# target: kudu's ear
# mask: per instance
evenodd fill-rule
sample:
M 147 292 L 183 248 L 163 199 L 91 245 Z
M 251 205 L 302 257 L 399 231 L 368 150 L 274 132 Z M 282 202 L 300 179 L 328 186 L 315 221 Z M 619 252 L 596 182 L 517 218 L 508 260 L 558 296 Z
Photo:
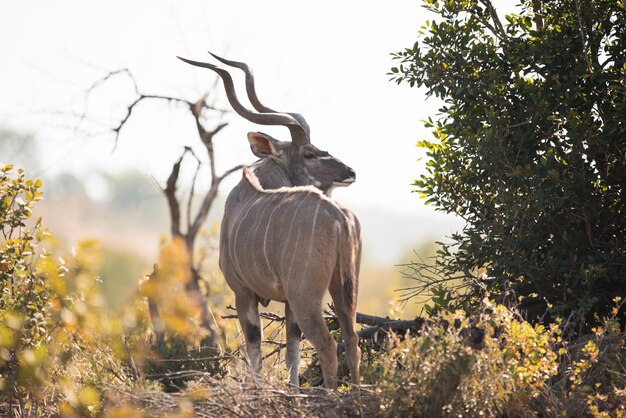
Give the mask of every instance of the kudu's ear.
M 282 156 L 282 152 L 279 141 L 266 134 L 259 132 L 249 132 L 247 135 L 252 151 L 258 158 L 279 158 Z

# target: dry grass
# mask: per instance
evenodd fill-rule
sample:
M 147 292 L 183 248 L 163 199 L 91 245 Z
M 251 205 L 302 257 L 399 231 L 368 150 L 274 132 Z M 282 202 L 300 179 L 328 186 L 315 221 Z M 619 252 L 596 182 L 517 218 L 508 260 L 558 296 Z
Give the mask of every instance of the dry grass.
M 106 391 L 107 405 L 105 416 L 122 416 L 121 413 L 127 414 L 129 404 L 140 416 L 161 417 L 185 416 L 202 417 L 228 416 L 233 417 L 321 417 L 372 416 L 378 408 L 377 399 L 373 391 L 367 388 L 362 388 L 359 394 L 347 391 L 343 393 L 331 391 L 321 388 L 303 388 L 299 391 L 294 389 L 284 382 L 272 379 L 264 380 L 249 378 L 227 377 L 223 379 L 216 379 L 207 374 L 190 383 L 185 390 L 177 393 L 166 393 L 154 390 L 134 391 L 111 388 Z

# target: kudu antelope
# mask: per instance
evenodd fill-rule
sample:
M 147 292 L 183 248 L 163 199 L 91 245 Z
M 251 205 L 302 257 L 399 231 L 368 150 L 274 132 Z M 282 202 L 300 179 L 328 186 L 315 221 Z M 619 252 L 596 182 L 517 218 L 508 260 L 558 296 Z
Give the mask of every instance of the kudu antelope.
M 353 384 L 359 386 L 360 351 L 355 327 L 357 290 L 361 251 L 360 225 L 356 217 L 329 197 L 333 187 L 346 186 L 355 181 L 355 172 L 334 157 L 310 144 L 310 128 L 301 115 L 292 113 L 279 113 L 261 104 L 255 92 L 253 74 L 246 64 L 227 60 L 211 54 L 221 63 L 244 70 L 246 78 L 246 90 L 251 103 L 257 111 L 248 110 L 238 100 L 230 74 L 225 68 L 216 65 L 181 59 L 188 63 L 215 71 L 223 81 L 229 102 L 238 114 L 251 122 L 264 125 L 283 125 L 290 130 L 291 142 L 282 142 L 260 132 L 249 132 L 248 137 L 252 152 L 261 159 L 250 169 L 245 169 L 243 178 L 227 197 L 221 230 L 219 264 L 228 284 L 235 294 L 238 317 L 244 334 L 249 361 L 257 374 L 261 369 L 261 328 L 257 303 L 267 306 L 271 299 L 285 303 L 286 331 L 287 340 L 286 361 L 291 384 L 299 386 L 298 369 L 300 360 L 299 347 L 302 331 L 318 352 L 326 388 L 337 388 L 337 346 L 324 321 L 322 314 L 322 298 L 329 289 L 345 341 L 346 357 Z

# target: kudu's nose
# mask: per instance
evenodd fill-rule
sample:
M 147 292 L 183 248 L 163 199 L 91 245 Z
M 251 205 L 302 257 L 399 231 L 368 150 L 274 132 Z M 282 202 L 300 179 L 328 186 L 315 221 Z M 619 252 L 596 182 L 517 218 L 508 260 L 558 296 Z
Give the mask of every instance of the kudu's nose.
M 344 184 L 349 184 L 354 183 L 356 179 L 356 175 L 354 170 L 351 168 L 347 166 L 345 166 L 346 177 L 340 182 Z

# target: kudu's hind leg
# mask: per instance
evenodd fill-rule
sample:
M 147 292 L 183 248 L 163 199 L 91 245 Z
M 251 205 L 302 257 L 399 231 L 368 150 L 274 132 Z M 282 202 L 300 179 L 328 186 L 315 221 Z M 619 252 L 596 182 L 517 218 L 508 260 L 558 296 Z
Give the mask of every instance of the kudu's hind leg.
M 260 348 L 262 333 L 260 319 L 258 309 L 258 302 L 255 295 L 247 294 L 236 294 L 236 308 L 239 321 L 245 338 L 247 355 L 250 365 L 256 374 L 260 374 L 262 365 L 261 354 L 261 348 Z
M 286 353 L 286 363 L 289 375 L 289 382 L 296 387 L 299 387 L 299 373 L 300 355 L 299 348 L 302 332 L 288 303 L 285 303 L 286 331 L 286 338 L 287 342 Z
M 358 344 L 358 336 L 355 328 L 356 322 L 356 300 L 350 307 L 345 303 L 344 294 L 344 290 L 341 281 L 340 275 L 336 272 L 333 276 L 329 290 L 334 303 L 335 309 L 344 340 L 345 344 L 345 356 L 351 376 L 352 384 L 357 387 L 360 385 L 360 368 L 361 351 Z
M 337 389 L 337 345 L 329 331 L 322 316 L 321 303 L 312 303 L 311 299 L 315 300 L 315 297 L 308 295 L 308 300 L 304 303 L 296 303 L 292 304 L 291 308 L 300 327 L 305 336 L 313 345 L 319 357 L 324 378 L 324 384 L 327 389 Z M 304 302 L 301 297 L 300 301 Z

